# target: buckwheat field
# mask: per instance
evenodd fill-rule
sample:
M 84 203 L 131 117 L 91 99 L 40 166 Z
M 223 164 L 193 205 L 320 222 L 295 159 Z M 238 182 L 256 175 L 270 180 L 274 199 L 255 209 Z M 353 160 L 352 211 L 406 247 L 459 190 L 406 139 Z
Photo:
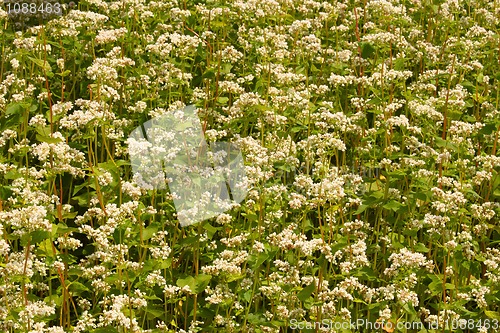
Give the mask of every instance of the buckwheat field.
M 500 272 L 500 0 L 367 0 L 359 1 L 271 0 L 144 0 L 57 2 L 41 2 L 4 0 L 0 14 L 0 331 L 13 333 L 258 332 L 500 332 Z M 246 192 L 242 198 L 200 222 L 176 209 L 180 195 L 167 186 L 154 187 L 133 170 L 132 154 L 166 158 L 157 165 L 177 169 L 167 163 L 174 150 L 129 138 L 132 131 L 150 120 L 179 113 L 192 104 L 207 143 L 225 142 L 240 150 L 245 176 L 236 184 Z M 190 208 L 203 213 L 205 207 L 196 203 Z

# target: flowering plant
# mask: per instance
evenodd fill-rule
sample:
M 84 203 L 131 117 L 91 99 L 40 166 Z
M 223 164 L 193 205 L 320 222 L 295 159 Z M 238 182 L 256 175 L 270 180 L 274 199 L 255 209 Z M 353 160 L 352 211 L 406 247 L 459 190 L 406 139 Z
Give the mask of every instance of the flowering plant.
M 499 216 L 500 212 L 499 142 L 500 124 L 499 26 L 500 8 L 496 1 L 387 1 L 243 0 L 217 1 L 85 0 L 38 25 L 22 25 L 1 8 L 0 129 L 0 328 L 6 332 L 288 332 L 299 326 L 311 331 L 327 330 L 314 322 L 420 322 L 431 332 L 498 331 L 500 288 Z M 225 141 L 239 149 L 244 157 L 246 198 L 223 213 L 182 228 L 175 204 L 176 194 L 165 187 L 146 187 L 134 176 L 131 155 L 141 150 L 128 138 L 133 130 L 152 119 L 170 115 L 194 103 L 206 142 Z M 396 325 L 395 331 L 413 331 Z M 452 321 L 468 325 L 449 326 Z

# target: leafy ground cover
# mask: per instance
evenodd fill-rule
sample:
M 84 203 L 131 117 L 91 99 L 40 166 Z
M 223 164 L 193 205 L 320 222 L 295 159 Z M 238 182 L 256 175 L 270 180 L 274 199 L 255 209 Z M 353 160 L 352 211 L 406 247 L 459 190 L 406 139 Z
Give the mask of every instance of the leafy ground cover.
M 28 26 L 10 16 L 5 5 L 0 12 L 0 132 L 0 326 L 4 332 L 322 332 L 498 332 L 499 322 L 500 275 L 499 224 L 500 41 L 499 30 L 500 5 L 497 0 L 399 1 L 230 0 L 211 1 L 83 0 L 40 25 Z M 243 151 L 250 192 L 238 207 L 210 220 L 181 228 L 168 190 L 144 190 L 131 173 L 127 137 L 140 123 L 195 103 L 208 141 L 229 141 Z M 373 329 L 338 325 L 337 323 L 384 323 Z M 418 329 L 396 323 L 424 323 Z

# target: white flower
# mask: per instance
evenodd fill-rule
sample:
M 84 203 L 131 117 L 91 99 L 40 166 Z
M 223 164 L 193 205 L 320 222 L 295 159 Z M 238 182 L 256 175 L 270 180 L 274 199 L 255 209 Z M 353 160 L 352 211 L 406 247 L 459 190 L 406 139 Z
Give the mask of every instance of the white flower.
M 13 58 L 10 62 L 12 67 L 14 70 L 19 68 L 20 63 L 19 62 L 17 59 Z

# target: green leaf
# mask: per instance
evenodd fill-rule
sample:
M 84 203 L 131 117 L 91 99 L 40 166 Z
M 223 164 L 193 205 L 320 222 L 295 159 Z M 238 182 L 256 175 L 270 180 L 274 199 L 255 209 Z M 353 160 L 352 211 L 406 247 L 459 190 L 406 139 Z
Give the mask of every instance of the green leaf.
M 45 239 L 45 240 L 39 243 L 38 248 L 39 250 L 43 251 L 46 256 L 51 257 L 52 257 L 58 253 L 58 252 L 56 249 L 54 255 L 54 250 L 52 241 L 49 239 Z
M 24 121 L 22 116 L 18 113 L 16 113 L 9 117 L 10 116 L 8 116 L 0 121 L 0 128 L 2 131 L 6 129 L 13 129 L 17 127 L 18 125 Z
M 75 218 L 78 214 L 78 212 L 64 212 L 62 215 L 63 219 L 71 219 Z M 76 231 L 79 229 L 73 228 L 74 230 L 72 231 Z
M 363 213 L 369 206 L 367 205 L 361 204 L 363 205 L 360 205 L 356 211 L 353 213 L 356 215 Z
M 9 115 L 19 114 L 21 113 L 23 108 L 21 103 L 15 103 L 8 106 L 7 105 L 6 111 L 6 115 L 11 116 Z
M 268 321 L 262 314 L 256 313 L 258 314 L 250 313 L 249 314 L 247 318 L 248 318 L 248 322 L 254 325 L 264 325 L 268 323 Z
M 159 265 L 159 261 L 153 259 L 149 259 L 144 262 L 143 271 L 146 272 L 148 272 L 157 269 Z
M 62 305 L 63 296 L 61 295 L 52 295 L 44 298 L 44 302 L 48 303 L 46 304 L 51 304 L 53 301 L 55 305 L 60 306 Z
M 84 292 L 90 292 L 90 290 L 88 287 L 81 283 L 77 281 L 74 281 L 70 283 L 68 287 L 70 291 L 74 292 L 73 293 L 78 295 Z
M 401 208 L 405 206 L 394 200 L 392 200 L 390 201 L 384 205 L 383 204 L 383 208 L 392 210 L 392 211 L 396 212 L 401 209 Z
M 373 270 L 372 268 L 368 267 L 364 267 L 362 268 L 356 269 L 356 270 L 352 272 L 352 276 L 358 277 L 368 281 L 379 281 L 379 279 L 377 275 Z
M 221 97 L 223 96 L 217 98 L 217 103 L 221 105 L 226 105 L 229 100 L 229 98 L 227 97 Z
M 436 295 L 442 293 L 443 289 L 443 286 L 442 281 L 435 281 L 431 283 L 430 283 L 428 287 L 431 292 L 432 295 Z
M 367 303 L 361 299 L 357 298 L 356 297 L 353 301 L 356 303 L 362 303 L 366 305 L 368 305 L 368 303 Z
M 247 290 L 243 295 L 244 300 L 245 300 L 249 303 L 251 302 L 252 294 L 252 290 Z
M 9 171 L 4 175 L 4 179 L 8 180 L 21 178 L 24 176 L 21 173 L 14 169 Z
M 262 265 L 263 263 L 269 259 L 269 255 L 266 253 L 259 253 L 258 257 L 256 259 L 255 263 L 252 268 L 255 270 L 256 269 Z
M 442 138 L 438 137 L 435 138 L 436 144 L 436 146 L 441 148 L 443 147 L 447 148 L 451 148 L 453 150 L 457 150 L 457 145 L 451 142 L 446 141 L 448 140 L 443 140 Z
M 203 78 L 215 78 L 215 70 L 212 68 L 208 69 L 207 69 L 204 73 L 202 77 Z
M 406 59 L 404 58 L 397 58 L 394 62 L 394 69 L 400 71 L 405 70 L 405 63 Z
M 165 312 L 164 308 L 163 307 L 151 304 L 148 304 L 147 309 L 146 307 L 145 311 L 147 314 L 148 319 L 151 320 L 155 318 L 160 318 L 164 316 Z
M 394 170 L 396 171 L 387 172 L 387 176 L 388 175 L 392 178 L 396 178 L 401 179 L 408 175 L 407 174 L 406 171 L 402 170 Z
M 78 201 L 78 205 L 82 207 L 87 207 L 89 202 L 90 202 L 90 198 L 92 195 L 92 193 L 86 192 L 82 194 L 77 196 L 72 197 L 73 200 L 77 200 Z
M 500 316 L 499 312 L 495 311 L 493 311 L 485 310 L 484 312 L 487 317 L 497 320 L 500 320 Z
M 56 231 L 57 234 L 64 234 L 77 231 L 80 229 L 73 227 L 69 227 L 64 223 L 60 223 L 54 226 L 53 227 L 53 234 L 54 232 L 54 228 L 55 226 L 57 230 Z M 69 213 L 72 214 L 77 214 L 77 212 L 73 212 L 75 213 Z
M 195 277 L 191 276 L 187 276 L 186 278 L 177 280 L 176 285 L 181 288 L 185 286 L 188 286 L 192 292 L 197 294 L 205 290 L 210 281 L 212 276 L 210 275 L 203 274 L 199 274 L 199 275 Z
M 418 315 L 417 314 L 417 313 L 413 306 L 412 307 L 409 303 L 405 303 L 403 306 L 403 308 L 405 311 L 405 312 L 414 316 Z
M 361 43 L 361 54 L 362 58 L 366 59 L 371 57 L 376 50 L 370 43 Z
M 288 172 L 292 171 L 291 170 L 290 166 L 287 164 L 277 164 L 276 163 L 275 168 L 281 170 Z
M 244 275 L 242 274 L 229 274 L 226 278 L 226 282 L 230 282 L 239 280 L 243 279 Z
M 429 251 L 429 247 L 428 249 L 423 243 L 417 243 L 414 248 L 414 251 L 419 252 L 427 253 Z
M 427 202 L 427 197 L 425 193 L 423 192 L 416 192 L 418 193 L 413 193 L 413 197 L 420 200 L 425 202 L 426 200 Z
M 41 59 L 38 59 L 31 57 L 28 56 L 29 59 L 33 62 L 39 66 L 45 71 L 51 71 L 51 67 L 49 63 Z
M 314 283 L 311 283 L 311 284 L 304 288 L 297 294 L 297 298 L 303 302 L 304 302 L 311 296 L 314 291 L 316 287 Z
M 40 126 L 36 128 L 36 132 L 41 136 L 46 136 L 44 137 L 51 136 L 51 130 L 49 125 L 45 126 Z
M 216 232 L 222 228 L 218 227 L 215 227 L 208 223 L 207 223 L 203 225 L 203 228 L 207 231 L 207 235 L 209 239 L 212 239 Z
M 56 144 L 63 141 L 61 138 L 55 138 L 47 136 L 44 136 L 37 134 L 36 137 L 37 140 L 41 142 L 52 143 L 52 144 Z
M 464 88 L 466 88 L 469 93 L 474 94 L 476 89 L 476 86 L 469 81 L 467 80 L 463 80 L 461 84 Z
M 0 199 L 4 200 L 8 200 L 9 197 L 11 197 L 13 192 L 12 191 L 9 186 L 1 185 L 0 186 Z
M 480 262 L 484 262 L 486 259 L 483 255 L 479 254 L 476 254 L 475 259 Z
M 61 73 L 58 73 L 58 75 L 60 75 L 62 77 L 68 76 L 71 72 L 70 70 L 66 70 Z
M 482 135 L 491 135 L 497 129 L 495 125 L 493 124 L 488 124 L 484 126 L 480 129 L 478 133 Z
M 212 277 L 211 275 L 201 274 L 200 274 L 195 278 L 196 286 L 195 292 L 199 293 L 205 290 L 209 283 Z
M 74 186 L 72 195 L 74 196 L 75 195 L 82 189 L 88 186 L 89 186 L 88 181 L 86 181 L 81 184 L 79 184 Z
M 379 190 L 377 191 L 373 191 L 375 192 L 371 193 L 367 201 L 367 203 L 369 199 L 370 201 L 368 202 L 374 202 L 378 199 L 380 199 L 384 197 L 384 192 Z M 373 200 L 374 199 L 376 200 Z
M 302 131 L 307 130 L 307 127 L 305 126 L 295 126 L 290 129 L 290 130 L 292 133 L 296 133 Z
M 43 230 L 38 230 L 31 232 L 31 238 L 33 243 L 39 243 L 44 240 L 50 238 L 51 235 L 50 232 Z
M 230 73 L 233 66 L 231 64 L 227 63 L 222 65 L 221 73 L 225 73 L 226 74 Z
M 142 236 L 143 240 L 147 240 L 151 238 L 158 232 L 159 228 L 159 226 L 157 225 L 151 225 L 142 230 Z

